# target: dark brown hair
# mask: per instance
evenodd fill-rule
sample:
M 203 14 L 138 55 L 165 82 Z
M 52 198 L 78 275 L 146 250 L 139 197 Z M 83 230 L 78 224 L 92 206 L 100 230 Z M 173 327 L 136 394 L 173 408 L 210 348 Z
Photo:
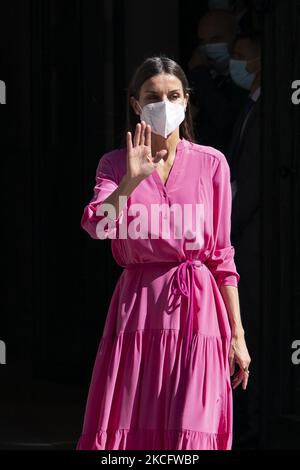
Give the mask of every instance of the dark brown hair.
M 162 73 L 174 75 L 181 81 L 184 94 L 193 92 L 191 87 L 190 87 L 186 76 L 182 68 L 173 60 L 164 55 L 160 55 L 147 58 L 138 66 L 130 82 L 127 92 L 127 98 L 126 131 L 124 132 L 123 141 L 124 146 L 126 146 L 126 133 L 127 131 L 131 131 L 133 137 L 134 136 L 136 124 L 140 122 L 140 118 L 134 111 L 130 102 L 130 98 L 133 96 L 138 100 L 141 87 L 145 81 L 154 76 Z M 195 142 L 194 130 L 190 104 L 190 98 L 187 103 L 184 121 L 180 124 L 179 129 L 180 136 L 192 142 Z

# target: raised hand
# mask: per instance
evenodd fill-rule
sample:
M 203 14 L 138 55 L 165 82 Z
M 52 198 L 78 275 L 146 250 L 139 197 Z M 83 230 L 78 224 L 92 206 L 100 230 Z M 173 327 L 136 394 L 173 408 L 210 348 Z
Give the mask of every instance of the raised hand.
M 152 156 L 151 145 L 151 126 L 142 121 L 136 125 L 135 133 L 133 143 L 131 132 L 127 132 L 127 175 L 130 179 L 137 180 L 142 180 L 149 176 L 156 168 L 159 161 L 167 154 L 167 150 L 158 151 L 155 156 Z

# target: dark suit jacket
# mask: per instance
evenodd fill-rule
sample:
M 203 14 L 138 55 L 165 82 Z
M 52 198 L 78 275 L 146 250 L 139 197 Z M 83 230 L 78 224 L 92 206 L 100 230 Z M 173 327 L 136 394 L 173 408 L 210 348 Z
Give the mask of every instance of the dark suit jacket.
M 245 128 L 238 155 L 238 162 L 236 174 L 237 191 L 232 204 L 232 229 L 231 240 L 235 250 L 235 259 L 237 270 L 240 275 L 239 290 L 239 297 L 242 320 L 251 361 L 250 367 L 251 375 L 246 391 L 236 392 L 234 399 L 235 418 L 234 422 L 235 434 L 235 443 L 242 448 L 256 448 L 259 436 L 260 416 L 260 402 L 261 384 L 260 380 L 261 374 L 260 366 L 261 362 L 261 320 L 263 313 L 261 302 L 261 234 L 261 163 L 262 155 L 260 146 L 261 110 L 261 99 L 259 98 L 253 106 Z M 236 137 L 238 121 L 233 132 L 233 144 Z
M 192 89 L 191 100 L 200 111 L 194 120 L 195 130 L 195 136 L 198 143 L 215 147 L 226 155 L 228 151 L 233 127 L 236 120 L 248 97 L 248 91 L 244 90 L 236 85 L 232 80 L 230 76 L 225 77 L 219 76 L 212 78 L 208 66 L 200 65 L 187 72 L 188 79 Z
M 238 161 L 236 175 L 237 192 L 233 200 L 232 207 L 232 232 L 231 236 L 233 244 L 241 244 L 245 238 L 243 245 L 254 253 L 258 254 L 259 244 L 259 223 L 261 204 L 261 156 L 260 138 L 261 116 L 261 98 L 259 97 L 252 109 L 245 127 L 238 155 Z M 232 141 L 232 146 L 236 136 L 236 125 L 233 132 Z M 229 150 L 229 164 L 231 164 Z

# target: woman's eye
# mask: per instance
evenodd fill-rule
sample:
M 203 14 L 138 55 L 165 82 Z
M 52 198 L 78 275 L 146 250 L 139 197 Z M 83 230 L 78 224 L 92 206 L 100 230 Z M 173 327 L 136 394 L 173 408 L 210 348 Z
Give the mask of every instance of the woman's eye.
M 175 94 L 177 95 L 172 95 L 172 99 L 178 99 L 179 97 L 179 95 Z

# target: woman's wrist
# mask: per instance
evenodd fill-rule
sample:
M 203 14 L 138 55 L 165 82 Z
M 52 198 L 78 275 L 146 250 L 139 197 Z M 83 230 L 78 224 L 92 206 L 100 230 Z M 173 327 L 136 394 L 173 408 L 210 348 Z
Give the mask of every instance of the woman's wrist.
M 126 174 L 122 177 L 121 184 L 125 191 L 130 193 L 134 189 L 137 187 L 142 180 L 142 178 L 133 178 Z
M 243 327 L 239 326 L 241 327 L 235 327 L 231 329 L 232 337 L 232 338 L 237 340 L 242 339 L 244 339 L 245 335 L 245 331 L 244 331 Z

